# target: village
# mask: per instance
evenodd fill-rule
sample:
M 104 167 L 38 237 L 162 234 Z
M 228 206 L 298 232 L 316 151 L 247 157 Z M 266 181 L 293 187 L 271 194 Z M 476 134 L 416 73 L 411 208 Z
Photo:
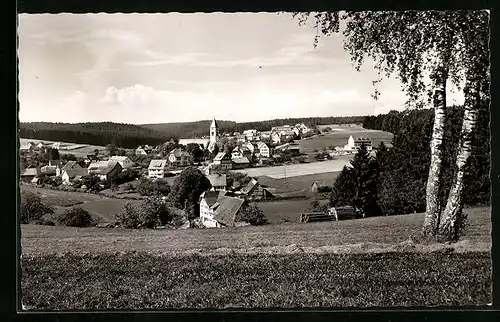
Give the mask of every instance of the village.
M 210 125 L 208 137 L 172 141 L 156 146 L 142 145 L 133 150 L 121 151 L 120 155 L 112 154 L 119 152 L 116 146 L 103 153 L 98 150 L 84 158 L 65 160 L 68 156 L 63 153 L 65 147 L 59 143 L 29 142 L 20 148 L 21 159 L 28 166 L 21 171 L 21 183 L 33 186 L 67 190 L 98 193 L 107 192 L 107 196 L 114 197 L 119 194 L 134 193 L 139 182 L 162 183 L 172 186 L 179 175 L 186 167 L 194 167 L 202 172 L 210 182 L 211 188 L 201 194 L 199 201 L 199 217 L 196 222 L 203 227 L 221 227 L 247 224 L 234 222 L 238 213 L 245 203 L 256 201 L 281 200 L 285 203 L 287 198 L 276 192 L 276 188 L 269 187 L 259 182 L 258 178 L 245 175 L 244 170 L 250 168 L 266 168 L 283 165 L 303 164 L 311 162 L 319 162 L 336 156 L 353 154 L 363 145 L 371 152 L 373 147 L 369 138 L 350 136 L 345 145 L 320 151 L 312 158 L 301 152 L 298 140 L 305 140 L 329 131 L 329 128 L 321 130 L 302 124 L 273 127 L 270 131 L 262 132 L 252 129 L 237 133 L 221 133 L 217 122 L 214 118 Z M 303 213 L 300 221 L 315 221 L 338 220 L 336 209 L 330 209 L 320 212 Z M 310 188 L 313 195 L 328 191 L 333 182 L 315 181 Z M 118 184 L 126 189 L 119 189 Z M 39 157 L 44 154 L 48 158 Z

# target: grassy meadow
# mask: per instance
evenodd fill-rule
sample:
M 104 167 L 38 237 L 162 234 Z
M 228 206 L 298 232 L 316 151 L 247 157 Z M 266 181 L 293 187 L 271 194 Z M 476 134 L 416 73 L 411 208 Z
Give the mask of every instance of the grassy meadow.
M 21 287 L 23 307 L 27 310 L 71 310 L 144 309 L 260 308 L 408 306 L 467 305 L 484 305 L 491 302 L 491 208 L 465 209 L 469 216 L 466 234 L 460 242 L 451 245 L 414 243 L 409 239 L 421 226 L 423 214 L 370 218 L 322 223 L 274 225 L 220 229 L 154 230 L 138 230 L 21 225 Z
M 93 154 L 95 149 L 99 150 L 99 154 L 102 155 L 106 154 L 106 147 L 93 145 L 82 144 L 63 142 L 59 142 L 61 143 L 60 148 L 60 154 L 73 154 L 77 157 L 85 157 L 89 154 Z M 55 141 L 40 140 L 34 139 L 30 139 L 20 138 L 20 146 L 25 145 L 29 142 L 33 142 L 37 145 L 40 141 L 49 144 L 50 143 L 55 143 Z

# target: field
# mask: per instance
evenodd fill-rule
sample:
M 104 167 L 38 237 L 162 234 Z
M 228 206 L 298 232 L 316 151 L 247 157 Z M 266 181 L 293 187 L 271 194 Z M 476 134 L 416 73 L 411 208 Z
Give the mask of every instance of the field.
M 21 185 L 21 190 L 39 193 L 43 202 L 49 205 L 54 206 L 55 210 L 55 214 L 48 217 L 53 219 L 60 213 L 73 206 L 77 206 L 86 210 L 99 222 L 114 222 L 115 218 L 114 215 L 119 212 L 126 202 L 137 203 L 141 201 L 133 200 L 115 199 L 87 193 L 79 192 L 73 192 L 40 188 L 27 185 Z
M 423 214 L 406 215 L 360 219 L 335 222 L 301 224 L 297 223 L 290 224 L 229 228 L 221 229 L 153 230 L 131 230 L 112 228 L 78 228 L 31 225 L 21 225 L 21 242 L 23 255 L 62 254 L 69 252 L 80 254 L 87 252 L 145 251 L 157 254 L 187 252 L 210 252 L 215 250 L 238 249 L 285 247 L 292 245 L 303 248 L 333 248 L 351 245 L 356 249 L 368 250 L 377 245 L 395 245 L 407 241 L 409 237 L 419 229 L 423 221 Z M 473 208 L 464 210 L 469 214 L 469 225 L 467 229 L 466 242 L 488 252 L 491 247 L 491 208 Z
M 325 147 L 336 146 L 342 146 L 346 145 L 348 140 L 351 135 L 354 137 L 359 136 L 371 138 L 373 147 L 383 142 L 390 145 L 393 135 L 392 133 L 374 130 L 370 130 L 361 128 L 336 128 L 334 132 L 301 140 L 299 141 L 301 152 L 309 155 L 313 155 L 315 154 L 314 150 L 319 150 Z
M 85 157 L 89 154 L 93 154 L 95 149 L 98 149 L 101 155 L 106 153 L 106 148 L 103 146 L 99 146 L 73 143 L 61 142 L 60 149 L 60 153 L 68 153 L 73 154 L 77 157 Z M 25 145 L 29 142 L 33 142 L 36 144 L 40 142 L 49 143 L 53 143 L 56 141 L 51 141 L 32 139 L 28 139 L 20 138 L 20 146 Z
M 22 302 L 26 309 L 45 310 L 165 309 L 242 308 L 350 307 L 398 306 L 475 305 L 491 303 L 491 257 L 489 253 L 460 254 L 422 253 L 387 253 L 366 255 L 306 254 L 270 255 L 236 255 L 206 257 L 193 255 L 183 257 L 163 255 L 157 256 L 146 254 L 102 254 L 95 256 L 68 255 L 64 256 L 23 257 L 21 261 L 22 271 Z
M 58 310 L 206 308 L 242 308 L 340 307 L 464 305 L 477 305 L 491 303 L 491 233 L 490 208 L 474 208 L 465 210 L 469 215 L 469 225 L 462 241 L 451 245 L 415 244 L 407 239 L 421 226 L 423 214 L 397 216 L 311 224 L 289 224 L 221 229 L 155 230 L 136 230 L 58 227 L 21 225 L 22 272 L 21 285 L 23 307 L 29 310 Z
M 294 222 L 298 222 L 301 214 L 306 211 L 310 211 L 311 205 L 310 200 L 307 199 L 303 200 L 295 200 L 277 201 L 261 202 L 256 205 L 261 209 L 268 220 L 272 223 Z M 327 200 L 321 200 L 320 203 L 324 204 L 329 202 Z
M 336 159 L 318 162 L 295 164 L 271 167 L 250 168 L 239 170 L 233 170 L 239 172 L 246 173 L 250 176 L 254 177 L 267 176 L 276 179 L 288 178 L 293 177 L 335 172 L 341 171 L 344 166 L 350 164 L 349 158 L 345 157 L 340 157 Z
M 271 188 L 275 188 L 277 194 L 288 195 L 294 193 L 298 195 L 306 195 L 310 194 L 312 184 L 316 181 L 324 181 L 331 186 L 340 172 L 325 172 L 323 173 L 314 174 L 303 176 L 299 176 L 287 177 L 285 183 L 285 178 L 276 179 L 266 176 L 262 176 L 256 177 L 260 184 Z

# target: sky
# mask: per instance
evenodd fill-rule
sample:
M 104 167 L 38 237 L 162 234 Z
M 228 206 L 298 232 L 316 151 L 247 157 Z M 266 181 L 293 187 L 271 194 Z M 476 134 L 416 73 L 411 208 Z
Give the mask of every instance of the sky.
M 310 26 L 301 26 L 288 14 L 265 13 L 131 14 L 24 14 L 19 15 L 18 36 L 20 122 L 102 122 L 106 121 L 137 124 L 197 121 L 215 118 L 240 122 L 295 117 L 369 115 L 375 115 L 393 110 L 402 110 L 406 98 L 397 79 L 388 78 L 379 85 L 381 96 L 377 102 L 372 99 L 373 87 L 372 82 L 377 77 L 371 61 L 367 61 L 360 72 L 355 71 L 348 54 L 343 49 L 341 34 L 323 38 L 315 50 L 312 43 L 317 31 Z M 448 102 L 459 104 L 464 100 L 459 93 L 450 93 Z

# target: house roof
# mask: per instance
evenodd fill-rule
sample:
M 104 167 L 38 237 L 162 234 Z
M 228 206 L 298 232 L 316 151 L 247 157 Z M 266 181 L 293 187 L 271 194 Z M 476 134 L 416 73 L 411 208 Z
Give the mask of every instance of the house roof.
M 250 163 L 250 162 L 247 157 L 240 157 L 236 158 L 232 158 L 232 162 L 239 164 L 245 164 Z
M 201 198 L 205 199 L 205 200 L 209 207 L 211 207 L 215 204 L 219 197 L 219 193 L 215 191 L 205 191 L 201 197 Z
M 257 185 L 258 183 L 258 181 L 254 179 L 252 179 L 247 185 L 240 190 L 242 193 L 247 194 L 251 192 Z
M 36 168 L 26 168 L 21 174 L 21 176 L 36 176 L 40 174 L 40 169 Z
M 114 161 L 110 161 L 107 167 L 101 167 L 97 168 L 95 172 L 102 175 L 106 175 L 113 171 L 116 167 L 122 168 L 120 164 L 119 166 L 119 163 Z
M 212 174 L 206 176 L 209 180 L 212 186 L 213 187 L 217 187 L 226 186 L 227 184 L 227 179 L 225 174 Z
M 187 152 L 182 150 L 183 149 L 177 148 L 173 150 L 168 154 L 171 155 L 173 154 L 176 158 L 179 158 L 183 156 L 181 155 L 187 156 L 191 155 Z
M 268 146 L 263 142 L 260 142 L 256 143 L 256 144 L 259 149 L 263 149 L 261 148 L 266 147 Z
M 238 212 L 244 204 L 244 200 L 239 198 L 225 196 L 221 196 L 218 201 L 219 205 L 214 213 L 214 219 L 219 222 L 227 226 L 234 226 L 235 221 L 235 217 Z
M 75 161 L 68 161 L 62 168 L 61 170 L 67 170 L 76 168 L 80 168 L 81 166 Z
M 214 161 L 221 161 L 226 155 L 226 153 L 224 152 L 220 152 L 215 156 Z
M 128 159 L 128 157 L 126 156 L 113 156 L 108 160 L 111 161 L 123 162 Z
M 98 161 L 90 163 L 89 168 L 90 169 L 94 169 L 105 168 L 109 166 L 110 164 L 110 162 L 108 161 Z
M 64 170 L 64 172 L 66 172 L 69 178 L 74 178 L 78 176 L 82 177 L 88 175 L 88 169 L 86 168 L 78 168 L 74 169 Z
M 166 168 L 167 164 L 167 160 L 161 159 L 163 160 L 151 160 L 148 169 L 154 170 L 152 169 L 162 169 Z

